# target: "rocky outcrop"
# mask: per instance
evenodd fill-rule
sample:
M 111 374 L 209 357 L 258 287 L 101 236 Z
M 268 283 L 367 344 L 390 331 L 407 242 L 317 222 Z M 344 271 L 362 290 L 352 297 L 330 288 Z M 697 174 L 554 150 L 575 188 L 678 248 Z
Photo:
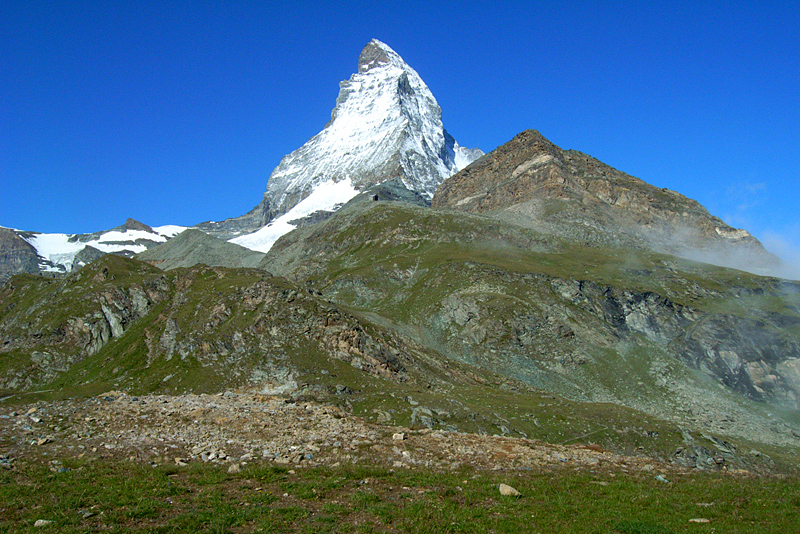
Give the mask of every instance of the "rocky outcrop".
M 72 262 L 71 270 L 75 271 L 92 262 L 101 258 L 105 253 L 87 244 L 80 252 L 78 252 L 75 256 Z
M 123 258 L 108 256 L 96 265 L 95 272 L 75 274 L 72 278 L 56 281 L 41 279 L 13 279 L 4 286 L 0 295 L 6 306 L 0 313 L 0 335 L 4 340 L 0 354 L 15 355 L 31 355 L 21 359 L 16 364 L 0 368 L 0 388 L 23 390 L 52 381 L 78 363 L 97 354 L 112 340 L 121 338 L 134 323 L 148 314 L 151 308 L 167 297 L 164 280 L 155 275 L 144 281 L 133 280 L 132 273 L 124 269 L 120 272 L 120 263 L 128 261 Z M 27 299 L 34 300 L 35 306 L 19 309 L 16 304 Z M 117 280 L 124 273 L 125 280 Z
M 534 387 L 581 401 L 610 402 L 726 433 L 735 425 L 739 436 L 755 432 L 747 423 L 752 417 L 736 403 L 764 402 L 780 409 L 797 409 L 797 321 L 797 285 L 636 249 L 590 247 L 562 237 L 548 236 L 520 225 L 454 210 L 429 209 L 408 204 L 369 201 L 346 206 L 317 226 L 285 236 L 265 258 L 263 266 L 300 284 L 312 283 L 333 301 L 381 319 L 448 361 L 459 361 Z
M 85 368 L 99 365 L 93 372 L 108 377 L 125 369 L 130 380 L 147 382 L 153 373 L 159 374 L 158 385 L 176 374 L 163 371 L 177 361 L 203 368 L 206 380 L 237 384 L 266 381 L 278 389 L 295 380 L 297 361 L 293 364 L 288 360 L 307 359 L 309 354 L 346 363 L 359 372 L 399 382 L 407 380 L 407 360 L 414 352 L 401 336 L 365 323 L 320 299 L 317 291 L 303 290 L 261 271 L 230 271 L 202 266 L 168 275 L 142 263 L 120 257 L 108 256 L 64 280 L 14 279 L 0 293 L 6 306 L 0 313 L 0 354 L 14 355 L 0 369 L 0 389 L 22 390 L 40 387 L 70 373 L 77 363 Z M 35 301 L 32 308 L 19 303 Z M 128 333 L 137 324 L 137 334 Z M 118 361 L 111 369 L 107 361 Z
M 738 393 L 756 400 L 765 401 L 795 410 L 800 408 L 800 342 L 786 330 L 800 327 L 800 317 L 787 313 L 783 314 L 764 312 L 751 308 L 748 318 L 728 313 L 715 313 L 673 302 L 670 298 L 653 293 L 623 290 L 590 282 L 554 280 L 553 287 L 571 302 L 603 318 L 621 339 L 637 333 L 667 348 L 669 352 L 689 365 L 706 373 Z M 756 295 L 741 290 L 736 297 L 744 302 Z
M 0 285 L 14 275 L 21 273 L 39 273 L 39 260 L 35 248 L 17 234 L 14 230 L 6 228 L 0 227 Z

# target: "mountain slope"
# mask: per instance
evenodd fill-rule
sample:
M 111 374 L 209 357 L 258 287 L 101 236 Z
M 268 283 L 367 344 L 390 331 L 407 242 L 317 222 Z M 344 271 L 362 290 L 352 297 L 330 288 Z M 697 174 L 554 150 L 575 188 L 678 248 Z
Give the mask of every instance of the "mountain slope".
M 482 216 L 395 203 L 374 202 L 341 208 L 332 218 L 306 231 L 285 236 L 268 254 L 261 267 L 320 289 L 331 300 L 372 321 L 392 327 L 445 356 L 572 399 L 619 404 L 676 421 L 745 436 L 756 431 L 749 422 L 760 409 L 744 399 L 768 403 L 772 410 L 796 411 L 800 397 L 800 295 L 799 285 L 640 250 L 590 246 Z
M 798 456 L 792 425 L 767 413 L 775 410 L 720 390 L 702 373 L 670 361 L 667 354 L 619 349 L 625 343 L 635 344 L 635 337 L 619 338 L 605 321 L 591 318 L 594 295 L 585 310 L 562 303 L 539 302 L 551 281 L 539 275 L 513 280 L 519 272 L 488 263 L 450 256 L 421 254 L 413 264 L 402 252 L 416 246 L 405 222 L 386 252 L 399 245 L 398 252 L 370 268 L 357 253 L 346 275 L 334 279 L 323 296 L 310 278 L 300 285 L 258 270 L 197 267 L 164 271 L 132 259 L 109 255 L 60 281 L 20 274 L 0 289 L 0 389 L 0 393 L 32 399 L 94 394 L 111 389 L 137 393 L 212 393 L 236 388 L 287 397 L 287 402 L 315 399 L 336 403 L 350 412 L 373 421 L 432 428 L 529 437 L 571 443 L 590 435 L 592 442 L 611 450 L 659 458 L 682 466 L 718 469 L 727 466 L 760 470 L 793 463 Z M 599 345 L 583 362 L 564 359 L 580 346 Z M 448 221 L 433 210 L 410 208 L 414 219 L 428 213 L 438 225 Z M 494 222 L 479 234 L 488 238 L 506 232 Z M 508 342 L 523 345 L 526 355 L 513 361 Z M 362 307 L 337 305 L 356 296 Z M 574 385 L 589 385 L 593 374 L 596 385 L 581 393 Z M 383 203 L 377 202 L 363 215 L 374 216 Z M 507 323 L 516 320 L 523 329 L 506 331 Z M 586 324 L 570 332 L 572 320 L 586 320 Z M 480 231 L 480 218 L 471 220 L 470 231 Z M 552 323 L 538 321 L 544 311 L 556 320 Z M 377 304 L 371 312 L 362 306 L 369 298 Z M 556 388 L 570 393 L 569 398 L 552 393 Z M 664 388 L 676 394 L 665 403 Z M 541 387 L 531 387 L 531 377 L 539 379 Z
M 297 150 L 285 156 L 270 176 L 262 203 L 244 216 L 219 223 L 204 223 L 200 228 L 213 234 L 228 237 L 260 229 L 280 217 L 280 221 L 259 234 L 237 236 L 233 242 L 256 250 L 267 251 L 276 238 L 292 228 L 291 221 L 319 210 L 330 211 L 372 185 L 398 177 L 409 189 L 431 199 L 441 181 L 483 154 L 480 150 L 463 149 L 442 125 L 442 112 L 433 95 L 414 69 L 389 47 L 373 39 L 360 54 L 357 73 L 341 83 L 336 105 L 325 128 Z M 311 206 L 282 218 L 305 200 Z

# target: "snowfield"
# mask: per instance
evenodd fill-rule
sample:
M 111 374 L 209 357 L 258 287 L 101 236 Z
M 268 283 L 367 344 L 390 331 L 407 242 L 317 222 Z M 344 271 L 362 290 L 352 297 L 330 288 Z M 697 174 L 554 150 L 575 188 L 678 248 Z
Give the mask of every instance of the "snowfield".
M 333 211 L 356 196 L 359 192 L 352 186 L 351 180 L 348 178 L 339 182 L 329 181 L 318 185 L 309 196 L 296 205 L 288 212 L 274 220 L 269 224 L 256 232 L 231 239 L 230 242 L 240 245 L 255 251 L 267 253 L 280 237 L 296 228 L 291 222 L 319 211 Z

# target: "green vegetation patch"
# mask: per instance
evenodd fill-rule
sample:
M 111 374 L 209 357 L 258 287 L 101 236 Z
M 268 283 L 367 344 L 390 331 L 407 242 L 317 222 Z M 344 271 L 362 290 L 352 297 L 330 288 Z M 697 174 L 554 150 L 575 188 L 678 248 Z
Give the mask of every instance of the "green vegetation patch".
M 360 465 L 290 469 L 261 463 L 247 466 L 240 473 L 228 474 L 226 467 L 206 464 L 181 467 L 100 460 L 48 465 L 36 462 L 20 463 L 12 470 L 0 471 L 0 531 L 12 533 L 44 531 L 34 526 L 38 520 L 50 521 L 47 532 L 379 532 L 450 533 L 461 532 L 638 533 L 702 532 L 781 533 L 794 531 L 800 516 L 800 485 L 796 478 L 763 478 L 703 473 L 672 473 L 593 471 L 559 468 L 536 471 L 477 472 L 469 469 L 445 472 L 422 469 L 391 469 Z M 502 496 L 497 488 L 505 483 L 520 491 L 520 497 Z

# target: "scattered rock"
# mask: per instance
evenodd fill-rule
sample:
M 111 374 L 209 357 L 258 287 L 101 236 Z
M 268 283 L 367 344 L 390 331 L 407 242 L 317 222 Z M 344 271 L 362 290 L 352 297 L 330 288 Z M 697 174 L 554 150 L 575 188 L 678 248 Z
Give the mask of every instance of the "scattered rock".
M 232 463 L 229 467 L 227 472 L 229 473 L 227 474 L 236 474 L 241 472 L 241 467 L 239 463 Z
M 411 417 L 411 421 L 412 425 L 420 424 L 428 428 L 432 428 L 435 422 L 432 411 L 428 408 L 420 406 L 416 406 L 412 411 Z
M 50 520 L 49 520 L 40 519 L 35 521 L 34 526 L 35 527 L 45 527 L 50 525 L 54 523 L 54 521 Z
M 504 496 L 521 496 L 520 492 L 511 486 L 507 485 L 508 484 L 501 483 L 498 487 L 500 494 Z
M 385 462 L 387 466 L 406 469 L 421 466 L 454 470 L 463 465 L 486 470 L 527 469 L 554 465 L 601 466 L 605 469 L 647 470 L 660 481 L 667 483 L 665 465 L 651 459 L 621 456 L 580 446 L 545 444 L 529 439 L 461 433 L 425 428 L 412 432 L 402 427 L 377 426 L 364 419 L 351 416 L 337 407 L 308 402 L 287 402 L 285 398 L 266 394 L 224 392 L 220 394 L 148 395 L 137 397 L 118 392 L 113 403 L 100 398 L 67 400 L 38 407 L 38 417 L 57 423 L 47 437 L 38 438 L 24 421 L 0 420 L 0 429 L 10 442 L 17 441 L 31 448 L 53 442 L 38 454 L 48 455 L 54 473 L 64 468 L 55 462 L 61 452 L 75 456 L 110 455 L 157 465 L 166 463 L 183 466 L 195 461 L 222 464 L 233 473 L 255 458 L 293 467 L 303 465 L 336 465 L 366 461 Z M 443 412 L 416 406 L 417 423 Z M 10 455 L 0 456 L 0 468 L 11 468 Z M 413 439 L 413 450 L 406 446 Z M 194 423 L 195 418 L 202 419 L 202 424 Z
M 710 519 L 706 518 L 693 518 L 688 520 L 690 521 L 688 522 L 699 523 L 709 523 L 711 522 Z
M 664 483 L 668 483 L 670 481 L 662 475 L 658 474 L 660 475 L 655 476 L 655 478 L 656 480 Z

